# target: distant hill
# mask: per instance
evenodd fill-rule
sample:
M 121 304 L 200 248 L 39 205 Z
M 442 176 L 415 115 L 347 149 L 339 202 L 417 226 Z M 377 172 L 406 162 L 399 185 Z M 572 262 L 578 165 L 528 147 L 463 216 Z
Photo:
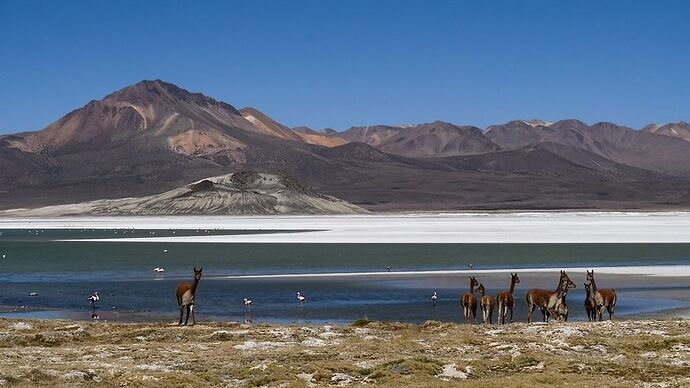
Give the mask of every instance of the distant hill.
M 516 120 L 503 124 L 490 126 L 486 132 L 486 136 L 502 148 L 505 149 L 512 149 L 519 148 L 539 143 L 546 136 L 556 131 L 556 129 L 550 127 L 543 122 L 530 122 L 523 120 Z
M 237 109 L 231 105 L 160 80 L 139 82 L 70 112 L 42 130 L 0 136 L 0 209 L 35 207 L 131 197 L 143 198 L 184 187 L 190 182 L 247 170 L 280 176 L 287 175 L 320 192 L 371 210 L 537 209 L 550 208 L 690 208 L 690 145 L 687 122 L 648 126 L 640 131 L 610 123 L 589 124 L 573 119 L 550 122 L 538 120 L 516 120 L 483 129 L 439 121 L 401 126 L 378 125 L 352 128 L 339 133 L 331 129 L 315 130 L 305 127 L 290 128 L 253 107 Z M 115 205 L 100 203 L 99 210 Z
M 666 124 L 662 125 L 656 124 L 651 124 L 644 127 L 641 131 L 655 134 L 676 137 L 690 142 L 690 123 L 682 121 L 681 122 L 671 123 Z
M 676 125 L 676 136 L 656 136 L 657 133 L 666 134 L 674 125 L 659 126 L 656 130 L 649 127 L 640 131 L 611 123 L 601 122 L 590 126 L 578 120 L 564 120 L 549 124 L 530 124 L 524 121 L 514 121 L 502 125 L 488 127 L 487 136 L 505 149 L 512 149 L 544 143 L 556 143 L 588 151 L 619 163 L 662 173 L 680 176 L 690 176 L 690 141 L 678 141 L 682 136 L 683 124 Z
M 333 197 L 321 194 L 295 181 L 289 177 L 251 172 L 239 172 L 210 178 L 159 194 L 143 197 L 99 200 L 73 204 L 51 206 L 32 209 L 19 209 L 0 212 L 0 215 L 48 216 L 85 215 L 257 215 L 284 214 L 350 214 L 367 213 L 364 209 Z
M 367 143 L 387 153 L 410 157 L 450 156 L 476 154 L 497 151 L 501 148 L 487 137 L 480 128 L 469 126 L 459 126 L 440 121 L 431 123 L 400 127 L 380 126 L 351 128 L 340 135 L 348 140 Z

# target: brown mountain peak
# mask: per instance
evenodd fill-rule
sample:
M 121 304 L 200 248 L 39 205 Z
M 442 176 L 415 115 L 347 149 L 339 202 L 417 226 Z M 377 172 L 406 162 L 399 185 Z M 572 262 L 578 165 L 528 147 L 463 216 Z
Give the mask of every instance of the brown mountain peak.
M 140 145 L 149 144 L 156 147 L 169 146 L 176 150 L 189 149 L 189 145 L 179 146 L 180 139 L 194 139 L 195 143 L 203 143 L 203 152 L 194 147 L 193 154 L 207 154 L 206 148 L 226 150 L 229 146 L 217 146 L 218 138 L 223 143 L 232 143 L 231 149 L 237 148 L 237 141 L 221 131 L 227 128 L 254 129 L 234 107 L 199 93 L 192 93 L 173 84 L 160 80 L 145 80 L 114 92 L 100 100 L 94 100 L 82 107 L 71 112 L 42 130 L 25 137 L 23 142 L 15 142 L 17 148 L 31 152 L 58 152 L 62 149 L 88 144 L 92 147 L 108 148 L 124 142 L 135 142 Z
M 143 80 L 135 84 L 119 90 L 105 97 L 104 100 L 111 100 L 140 105 L 160 105 L 182 103 L 191 103 L 206 107 L 215 107 L 226 110 L 230 113 L 236 115 L 240 115 L 240 113 L 234 106 L 207 96 L 201 93 L 194 93 L 180 87 L 172 83 L 158 79 L 154 80 Z
M 566 120 L 561 120 L 554 123 L 550 125 L 550 127 L 557 130 L 566 129 L 573 129 L 580 130 L 588 128 L 587 124 L 579 120 L 575 119 L 564 119 Z

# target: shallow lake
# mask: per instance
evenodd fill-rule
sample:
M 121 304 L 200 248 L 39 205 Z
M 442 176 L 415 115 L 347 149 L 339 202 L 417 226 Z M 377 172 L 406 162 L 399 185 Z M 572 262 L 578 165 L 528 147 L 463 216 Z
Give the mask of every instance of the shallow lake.
M 262 322 L 349 322 L 362 318 L 415 322 L 429 320 L 462 321 L 458 298 L 468 289 L 468 275 L 477 276 L 491 295 L 508 288 L 510 276 L 506 273 L 490 273 L 485 270 L 509 268 L 520 272 L 521 283 L 517 286 L 515 320 L 524 320 L 526 316 L 524 294 L 528 288 L 555 288 L 560 268 L 690 265 L 690 244 L 640 244 L 630 243 L 608 244 L 430 244 L 342 243 L 338 244 L 262 243 L 140 242 L 92 241 L 88 239 L 163 237 L 257 233 L 271 233 L 275 231 L 171 229 L 31 229 L 3 229 L 0 238 L 0 285 L 1 316 L 90 319 L 94 313 L 99 319 L 174 321 L 178 315 L 174 292 L 176 283 L 191 280 L 193 267 L 204 267 L 204 276 L 197 292 L 197 315 L 200 320 L 209 319 Z M 683 276 L 647 276 L 609 273 L 596 276 L 601 287 L 616 287 L 619 297 L 617 315 L 622 318 L 644 315 L 657 315 L 690 309 L 690 278 Z M 578 286 L 567 295 L 571 319 L 583 320 L 583 273 L 569 273 Z M 102 297 L 95 311 L 90 310 L 86 299 L 96 289 Z M 308 273 L 312 276 L 254 278 L 249 275 L 280 275 Z M 294 296 L 298 290 L 307 295 L 307 303 L 299 304 Z M 245 297 L 255 301 L 249 312 L 241 302 Z M 430 298 L 433 291 L 439 292 L 439 303 L 432 306 Z M 554 272 L 533 272 L 534 268 L 553 268 Z M 165 267 L 165 273 L 153 273 L 153 267 Z M 459 270 L 455 273 L 425 272 Z M 343 273 L 335 277 L 319 274 Z M 374 273 L 359 277 L 358 273 Z

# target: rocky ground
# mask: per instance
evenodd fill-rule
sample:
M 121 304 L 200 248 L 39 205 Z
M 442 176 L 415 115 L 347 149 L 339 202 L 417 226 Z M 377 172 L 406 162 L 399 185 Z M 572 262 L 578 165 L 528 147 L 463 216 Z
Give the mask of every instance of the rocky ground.
M 487 325 L 467 326 L 434 322 L 417 325 L 359 321 L 347 326 L 248 325 L 233 323 L 203 323 L 193 327 L 179 327 L 166 324 L 20 320 L 0 319 L 0 385 L 34 386 L 38 385 L 187 386 L 305 386 L 326 385 L 445 386 L 449 385 L 516 386 L 564 385 L 583 386 L 690 386 L 690 320 L 657 320 L 586 323 L 515 324 L 503 326 Z

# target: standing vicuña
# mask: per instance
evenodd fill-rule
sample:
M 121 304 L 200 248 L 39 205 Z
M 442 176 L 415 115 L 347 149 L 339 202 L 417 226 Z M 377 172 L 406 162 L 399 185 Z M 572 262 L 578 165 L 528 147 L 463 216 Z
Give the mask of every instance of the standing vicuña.
M 495 304 L 495 301 L 493 297 L 489 295 L 486 295 L 486 291 L 484 285 L 480 283 L 478 289 L 481 296 L 480 301 L 480 306 L 482 313 L 482 317 L 483 323 L 487 323 L 492 324 L 492 316 Z
M 584 301 L 584 304 L 587 315 L 589 321 L 592 322 L 596 320 L 596 304 L 592 290 L 591 284 L 588 283 L 584 283 L 585 288 L 586 292 L 586 297 Z
M 521 283 L 517 273 L 513 274 L 511 272 L 511 282 L 510 287 L 508 291 L 503 291 L 498 294 L 496 299 L 498 308 L 497 317 L 497 322 L 500 324 L 505 324 L 506 313 L 510 312 L 510 322 L 513 323 L 513 311 L 515 302 L 513 295 L 516 283 Z
M 470 283 L 469 292 L 464 294 L 461 299 L 461 303 L 463 310 L 464 322 L 467 323 L 470 318 L 470 313 L 474 321 L 476 324 L 476 319 L 477 299 L 475 295 L 475 289 L 479 284 L 475 277 L 470 277 Z
M 192 325 L 195 325 L 195 314 L 194 310 L 195 302 L 195 294 L 199 281 L 202 276 L 203 267 L 198 270 L 194 266 L 194 279 L 192 284 L 184 283 L 179 284 L 176 289 L 176 295 L 178 304 L 180 311 L 179 325 L 182 325 L 185 308 L 187 312 L 186 318 L 183 324 L 187 325 L 190 315 L 192 316 Z
M 598 289 L 594 277 L 594 270 L 590 271 L 587 271 L 586 281 L 590 283 L 592 290 L 591 290 L 596 306 L 596 311 L 599 321 L 603 321 L 603 311 L 605 307 L 609 314 L 609 319 L 612 320 L 614 316 L 615 308 L 617 300 L 617 295 L 614 288 Z
M 550 314 L 556 317 L 560 321 L 568 321 L 568 309 L 566 299 L 567 293 L 569 288 L 575 288 L 575 284 L 564 282 L 554 296 L 550 299 L 548 307 Z
M 544 322 L 547 322 L 549 317 L 556 309 L 561 301 L 564 290 L 575 287 L 575 285 L 568 276 L 565 271 L 561 270 L 560 273 L 559 283 L 555 291 L 551 291 L 543 289 L 530 289 L 527 293 L 525 298 L 528 306 L 528 322 L 532 323 L 532 314 L 535 308 L 538 306 L 542 313 Z

